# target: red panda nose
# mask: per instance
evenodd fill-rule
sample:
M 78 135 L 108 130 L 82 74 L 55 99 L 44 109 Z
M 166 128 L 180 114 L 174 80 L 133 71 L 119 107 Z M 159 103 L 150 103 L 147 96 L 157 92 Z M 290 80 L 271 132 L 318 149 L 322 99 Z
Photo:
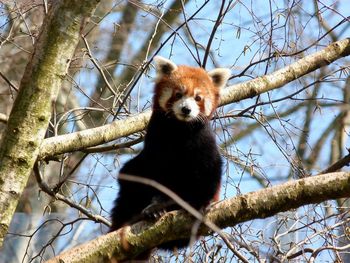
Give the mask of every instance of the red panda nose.
M 189 115 L 191 111 L 191 109 L 185 106 L 181 108 L 182 113 L 186 115 Z

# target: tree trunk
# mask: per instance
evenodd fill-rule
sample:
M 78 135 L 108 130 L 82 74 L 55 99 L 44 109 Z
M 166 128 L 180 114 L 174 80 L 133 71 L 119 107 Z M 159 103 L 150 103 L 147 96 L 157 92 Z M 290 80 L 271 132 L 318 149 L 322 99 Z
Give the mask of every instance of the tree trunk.
M 58 92 L 69 65 L 76 46 L 78 42 L 83 20 L 89 16 L 99 1 L 79 1 L 63 0 L 58 2 L 54 1 L 43 23 L 42 29 L 36 43 L 32 57 L 26 68 L 20 85 L 20 89 L 11 112 L 6 130 L 0 148 L 0 245 L 1 247 L 19 199 L 26 184 L 39 151 L 39 147 L 43 141 L 51 115 L 52 106 L 55 102 Z

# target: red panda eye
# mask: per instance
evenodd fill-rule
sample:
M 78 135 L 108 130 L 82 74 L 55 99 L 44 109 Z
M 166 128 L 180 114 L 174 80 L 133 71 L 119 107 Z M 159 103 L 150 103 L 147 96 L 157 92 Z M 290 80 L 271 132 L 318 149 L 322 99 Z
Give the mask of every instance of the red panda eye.
M 183 94 L 180 92 L 176 92 L 175 94 L 175 98 L 178 99 L 182 98 Z
M 198 95 L 195 96 L 195 101 L 199 102 L 200 101 L 202 100 L 202 97 Z

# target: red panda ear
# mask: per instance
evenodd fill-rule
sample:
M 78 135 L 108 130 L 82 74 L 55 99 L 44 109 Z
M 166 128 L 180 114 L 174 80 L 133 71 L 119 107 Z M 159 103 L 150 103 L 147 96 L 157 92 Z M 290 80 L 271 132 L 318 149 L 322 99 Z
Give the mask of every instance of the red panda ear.
M 208 74 L 212 80 L 215 87 L 216 87 L 219 89 L 223 88 L 226 84 L 226 83 L 230 76 L 230 70 L 226 68 L 216 68 L 216 69 L 209 71 Z
M 160 56 L 156 56 L 155 55 L 154 60 L 156 64 L 156 70 L 157 72 L 156 81 L 160 80 L 164 75 L 169 75 L 176 70 L 177 70 L 177 66 L 171 61 L 167 59 Z

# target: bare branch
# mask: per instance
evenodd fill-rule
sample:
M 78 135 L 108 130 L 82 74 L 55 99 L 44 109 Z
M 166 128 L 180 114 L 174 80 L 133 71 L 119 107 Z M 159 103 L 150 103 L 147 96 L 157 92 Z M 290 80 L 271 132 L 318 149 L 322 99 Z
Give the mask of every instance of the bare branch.
M 333 164 L 324 170 L 319 174 L 322 174 L 329 173 L 338 171 L 339 170 L 345 166 L 349 166 L 350 162 L 350 153 L 344 157 Z
M 221 104 L 224 105 L 244 99 L 253 97 L 271 90 L 279 88 L 292 81 L 331 63 L 343 57 L 350 55 L 350 38 L 346 38 L 346 39 L 334 42 L 322 50 L 307 56 L 288 66 L 267 75 L 235 85 L 226 88 L 221 97 Z

